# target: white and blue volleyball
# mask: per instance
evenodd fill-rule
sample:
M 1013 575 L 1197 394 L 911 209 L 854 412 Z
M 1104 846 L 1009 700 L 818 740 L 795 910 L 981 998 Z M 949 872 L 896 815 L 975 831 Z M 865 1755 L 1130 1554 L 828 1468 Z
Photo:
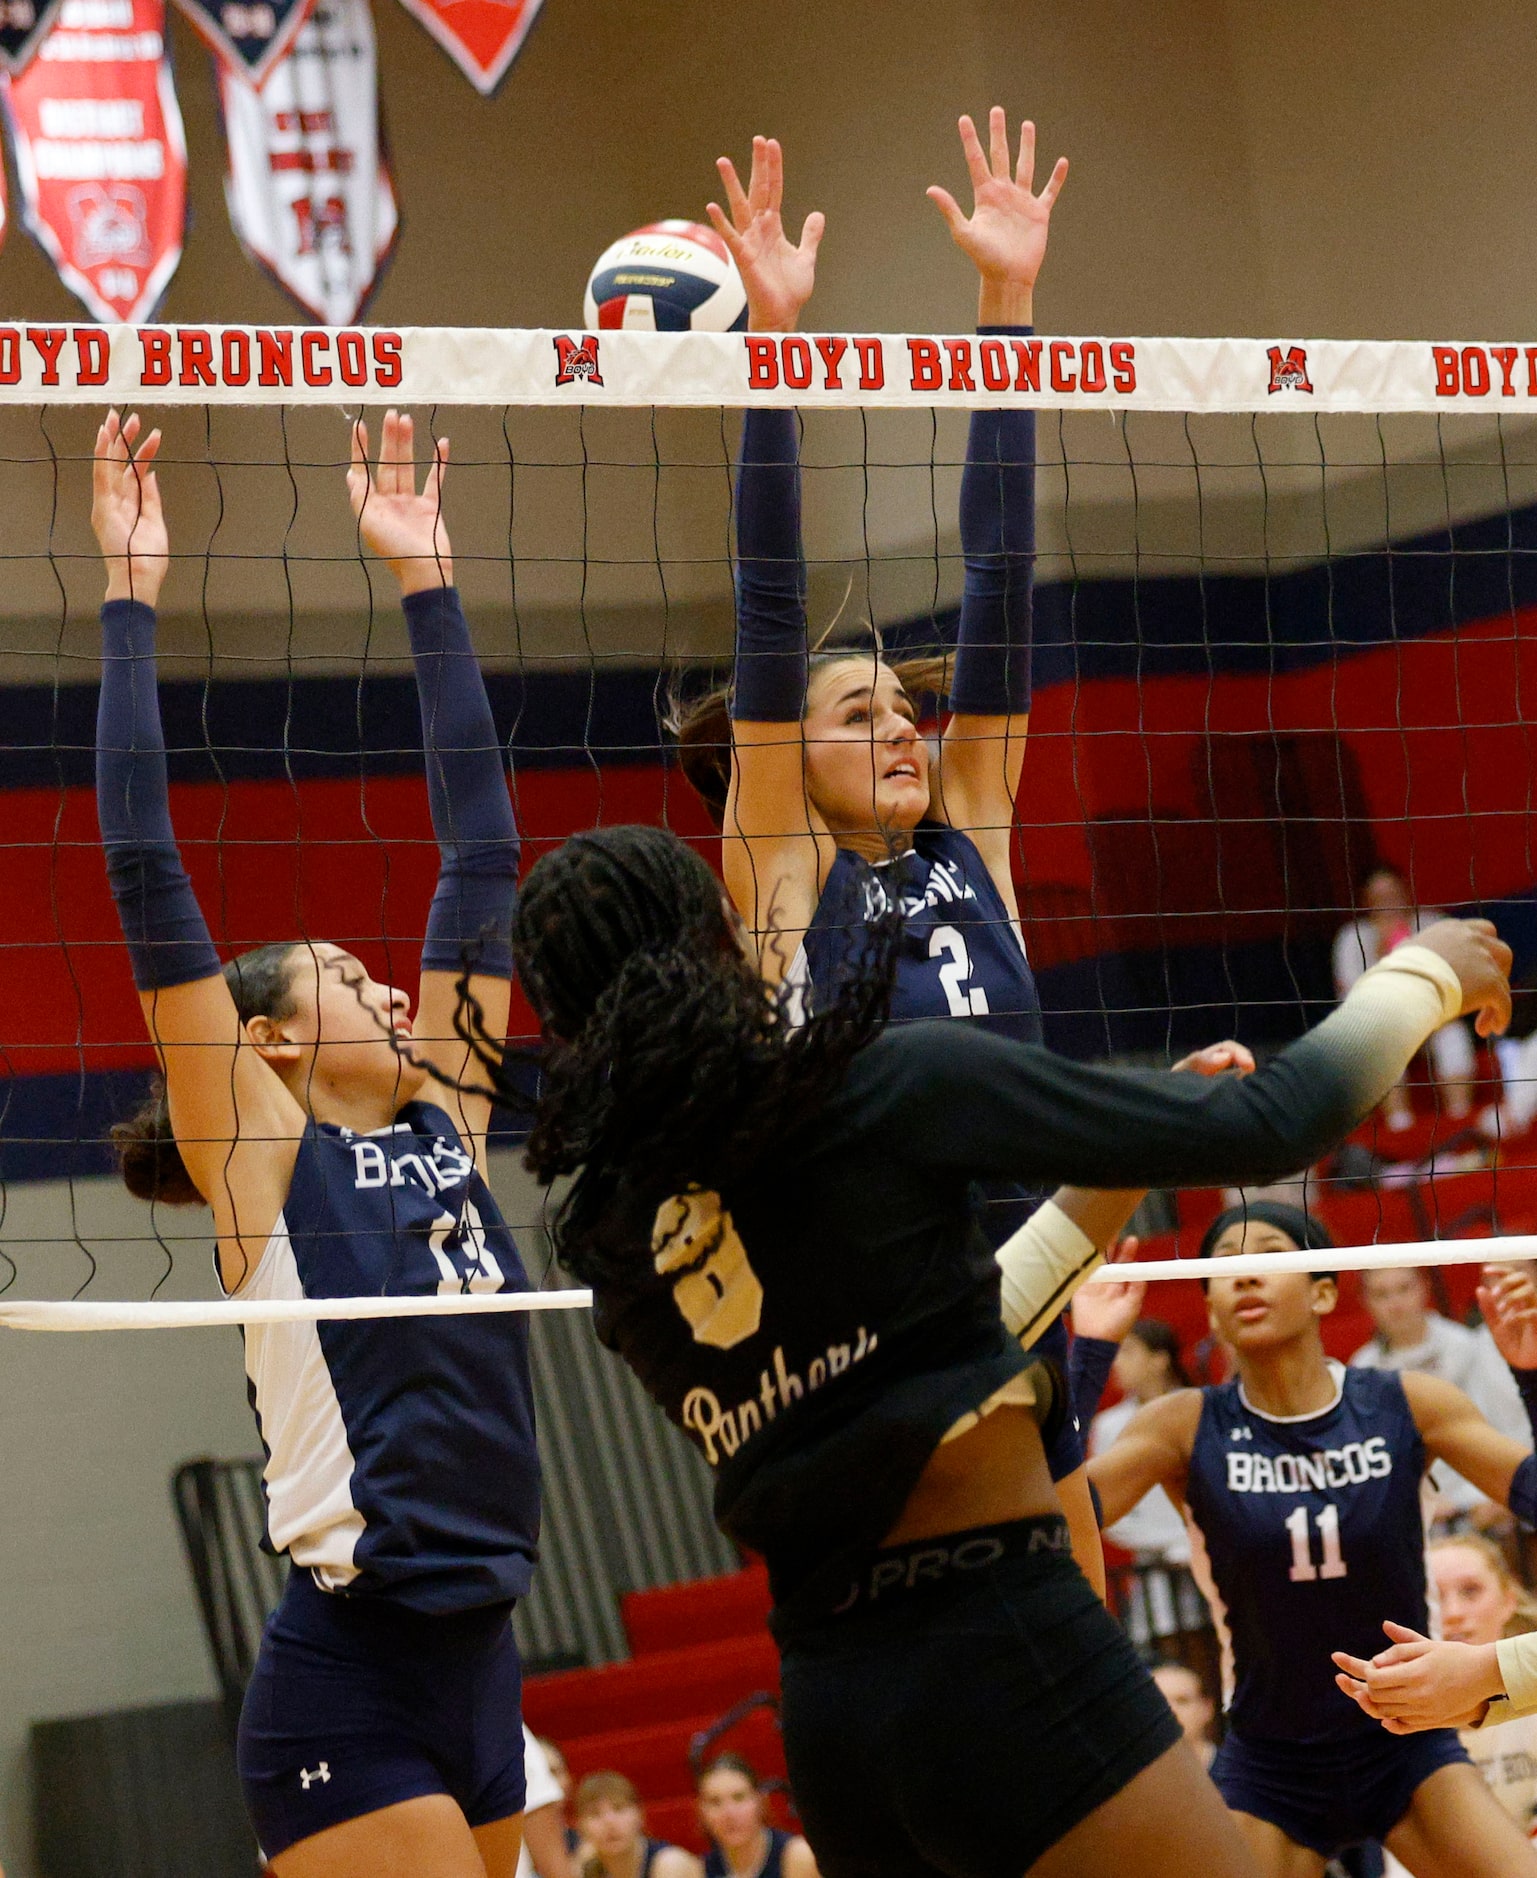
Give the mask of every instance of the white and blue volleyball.
M 722 238 L 709 225 L 671 218 L 642 227 L 612 244 L 600 257 L 587 283 L 583 317 L 588 328 L 640 331 L 743 330 L 747 322 L 746 294 L 739 272 Z

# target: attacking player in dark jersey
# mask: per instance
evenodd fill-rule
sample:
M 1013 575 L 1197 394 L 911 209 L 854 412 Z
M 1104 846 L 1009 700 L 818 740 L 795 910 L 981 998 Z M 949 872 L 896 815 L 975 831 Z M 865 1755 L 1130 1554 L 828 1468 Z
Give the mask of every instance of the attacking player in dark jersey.
M 786 1755 L 806 1835 L 826 1878 L 1182 1878 L 1253 1878 L 1238 1832 L 1131 1646 L 1073 1561 L 1037 1423 L 1051 1396 L 1023 1347 L 1100 1259 L 1091 1236 L 1049 1200 L 997 1255 L 977 1220 L 974 1182 L 1257 1183 L 1312 1161 L 1368 1112 L 1437 1024 L 1471 1009 L 1489 1031 L 1508 1019 L 1508 952 L 1486 922 L 1443 922 L 1378 965 L 1323 1024 L 1246 1079 L 1087 1067 L 963 1023 L 885 1024 L 892 931 L 880 924 L 870 965 L 802 1024 L 765 988 L 718 882 L 698 854 L 661 829 L 595 829 L 541 859 L 524 881 L 513 931 L 518 976 L 542 1027 L 527 1162 L 541 1180 L 573 1177 L 550 1223 L 557 1252 L 595 1291 L 595 1327 L 715 1469 L 717 1522 L 767 1562 L 781 1659 Z M 527 1107 L 526 1086 L 492 1058 L 505 1101 Z
M 737 493 L 737 640 L 733 687 L 694 704 L 678 724 L 685 768 L 724 828 L 724 877 L 755 940 L 766 980 L 791 985 L 802 1013 L 829 1001 L 863 954 L 871 924 L 891 905 L 903 913 L 892 996 L 892 1021 L 952 1017 L 1024 1043 L 1042 1041 L 1041 1010 L 1019 923 L 1011 860 L 1012 827 L 1030 716 L 1036 414 L 1024 409 L 977 411 L 971 419 L 960 497 L 960 532 L 966 570 L 952 674 L 938 658 L 888 664 L 871 644 L 809 654 L 796 413 L 753 408 L 745 417 Z M 976 202 L 967 218 L 944 189 L 930 190 L 980 277 L 978 333 L 1000 354 L 1033 331 L 1033 294 L 1066 161 L 1059 162 L 1039 195 L 1033 194 L 1034 126 L 1024 125 L 1016 169 L 1002 110 L 992 111 L 987 152 L 968 118 L 960 126 Z M 783 164 L 777 141 L 756 138 L 748 190 L 727 158 L 719 163 L 731 214 L 710 210 L 744 277 L 752 330 L 792 331 L 811 293 L 823 218 L 810 216 L 799 247 L 788 241 L 781 219 Z M 1076 1416 L 1069 1409 L 1053 1432 L 1049 1455 L 1082 1566 L 1102 1585 L 1102 1561 Z M 1000 1246 L 1046 1196 L 1015 1181 L 983 1183 L 984 1228 Z M 916 718 L 923 691 L 945 690 L 950 712 L 934 763 Z M 1067 1333 L 1054 1319 L 1036 1348 L 1065 1366 Z M 1251 1060 L 1235 1047 L 1210 1070 Z
M 1174 1392 L 1145 1406 L 1089 1469 L 1110 1523 L 1157 1485 L 1184 1506 L 1202 1542 L 1227 1669 L 1229 1730 L 1211 1770 L 1268 1878 L 1318 1878 L 1327 1860 L 1352 1844 L 1383 1840 L 1418 1878 L 1537 1878 L 1537 1855 L 1490 1794 L 1450 1729 L 1400 1739 L 1383 1731 L 1336 1687 L 1332 1650 L 1373 1654 L 1385 1615 L 1420 1632 L 1428 1628 L 1421 1487 L 1427 1465 L 1441 1459 L 1504 1505 L 1528 1451 L 1491 1427 L 1456 1387 L 1426 1375 L 1350 1369 L 1325 1357 L 1319 1325 L 1337 1301 L 1335 1279 L 1326 1272 L 1223 1278 L 1218 1264 L 1206 1282 L 1212 1328 L 1235 1352 L 1238 1376 L 1225 1385 Z M 1330 1242 L 1318 1223 L 1295 1207 L 1257 1201 L 1222 1215 L 1205 1237 L 1203 1257 L 1315 1248 L 1325 1266 Z
M 144 1198 L 211 1206 L 223 1288 L 244 1299 L 527 1290 L 520 1256 L 484 1179 L 489 1086 L 476 1071 L 461 1081 L 454 1023 L 463 971 L 495 1037 L 506 1031 L 518 845 L 498 735 L 453 580 L 441 499 L 447 442 L 417 491 L 410 418 L 388 413 L 375 477 L 358 426 L 348 482 L 361 538 L 400 579 L 420 698 L 428 796 L 443 860 L 426 931 L 415 1036 L 406 993 L 372 980 L 357 957 L 322 941 L 267 945 L 221 966 L 175 844 L 157 689 L 154 610 L 170 552 L 154 467 L 159 437 L 111 414 L 97 438 L 93 521 L 108 568 L 98 735 L 98 804 L 108 870 L 164 1086 L 119 1137 L 126 1180 Z M 540 1498 L 524 1315 L 250 1325 L 246 1365 L 264 1446 L 269 1533 L 295 1566 L 266 1630 L 242 1714 L 238 1761 L 257 1836 L 278 1878 L 512 1878 L 518 1861 L 524 1791 L 519 1662 L 509 1622 L 512 1602 L 527 1592 L 536 1555 Z

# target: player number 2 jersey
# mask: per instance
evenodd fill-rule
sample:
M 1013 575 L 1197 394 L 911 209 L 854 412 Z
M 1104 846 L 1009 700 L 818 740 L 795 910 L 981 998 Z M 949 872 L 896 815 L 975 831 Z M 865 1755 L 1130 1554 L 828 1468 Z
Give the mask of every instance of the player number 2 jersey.
M 1229 1642 L 1233 1683 L 1228 1704 L 1231 1725 L 1243 1735 L 1302 1743 L 1374 1732 L 1380 1727 L 1335 1687 L 1332 1650 L 1370 1658 L 1385 1644 L 1382 1622 L 1389 1618 L 1423 1632 L 1428 1630 L 1421 1495 L 1425 1453 L 1399 1377 L 1330 1363 L 1339 1393 L 1323 1412 L 1298 1419 L 1268 1417 L 1248 1404 L 1238 1381 L 1206 1389 L 1188 1474 L 1186 1504 L 1202 1536 L 1220 1604 L 1217 1616 Z

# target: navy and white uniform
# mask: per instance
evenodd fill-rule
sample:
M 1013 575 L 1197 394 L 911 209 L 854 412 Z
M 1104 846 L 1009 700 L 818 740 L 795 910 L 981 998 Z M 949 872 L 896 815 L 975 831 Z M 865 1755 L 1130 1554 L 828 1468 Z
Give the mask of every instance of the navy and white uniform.
M 525 1315 L 248 1325 L 246 1370 L 264 1447 L 270 1543 L 295 1563 L 283 1602 L 270 1621 L 242 1715 L 239 1768 L 267 1856 L 330 1824 L 418 1794 L 449 1790 L 474 1826 L 520 1811 L 524 1795 L 519 1666 L 508 1620 L 514 1600 L 527 1593 L 537 1552 L 539 1489 Z M 261 1258 L 237 1295 L 252 1300 L 527 1290 L 529 1282 L 511 1234 L 450 1117 L 436 1105 L 410 1102 L 389 1129 L 365 1134 L 309 1120 L 284 1207 Z
M 924 820 L 915 831 L 912 848 L 903 856 L 872 866 L 847 850 L 839 850 L 789 980 L 804 1001 L 836 996 L 841 975 L 858 965 L 868 923 L 889 910 L 892 896 L 899 894 L 903 926 L 894 979 L 891 1013 L 893 1023 L 943 1017 L 963 1019 L 1013 1041 L 1038 1044 L 1044 1040 L 1040 1001 L 1021 931 L 970 835 L 941 822 Z M 1015 1181 L 977 1182 L 976 1197 L 983 1229 L 995 1249 L 1019 1228 L 1048 1194 Z M 1070 1405 L 1046 1436 L 1052 1478 L 1063 1479 L 1085 1463 L 1084 1434 Z M 1065 1372 L 1070 1348 L 1064 1319 L 1059 1319 L 1037 1339 L 1034 1350 Z
M 769 1828 L 770 1845 L 763 1863 L 756 1870 L 752 1878 L 783 1878 L 783 1862 L 785 1849 L 791 1843 L 791 1835 L 777 1828 Z M 717 1845 L 712 1844 L 707 1854 L 704 1865 L 705 1878 L 732 1878 L 731 1869 L 724 1854 Z
M 1389 1734 L 1336 1688 L 1331 1651 L 1370 1657 L 1380 1649 L 1385 1617 L 1424 1632 L 1428 1625 L 1421 1491 L 1426 1453 L 1398 1376 L 1331 1365 L 1336 1397 L 1322 1412 L 1295 1418 L 1270 1417 L 1249 1404 L 1238 1381 L 1206 1389 L 1188 1473 L 1186 1504 L 1203 1538 L 1218 1601 L 1217 1616 L 1228 1672 L 1229 1733 L 1211 1770 L 1230 1807 L 1274 1822 L 1293 1839 L 1330 1858 L 1350 1844 L 1381 1838 L 1401 1819 L 1418 1785 L 1439 1767 L 1468 1758 L 1451 1730 L 1400 1737 Z

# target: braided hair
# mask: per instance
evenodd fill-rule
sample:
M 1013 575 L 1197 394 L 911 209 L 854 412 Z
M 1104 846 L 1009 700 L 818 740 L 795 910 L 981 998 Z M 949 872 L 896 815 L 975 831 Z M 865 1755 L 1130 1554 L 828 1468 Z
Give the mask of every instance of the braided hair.
M 801 1025 L 794 1022 L 785 996 L 768 988 L 741 947 L 720 883 L 699 856 L 672 834 L 652 826 L 619 826 L 577 835 L 538 861 L 523 883 L 513 929 L 514 965 L 543 1030 L 526 1163 L 541 1181 L 575 1176 L 551 1223 L 556 1252 L 584 1282 L 616 1282 L 634 1270 L 637 1245 L 647 1247 L 656 1206 L 690 1185 L 720 1191 L 748 1177 L 812 1123 L 856 1052 L 879 1033 L 889 1008 L 897 929 L 895 915 L 873 924 L 864 956 L 827 1007 Z M 507 1106 L 528 1106 L 516 1060 L 482 1058 Z

